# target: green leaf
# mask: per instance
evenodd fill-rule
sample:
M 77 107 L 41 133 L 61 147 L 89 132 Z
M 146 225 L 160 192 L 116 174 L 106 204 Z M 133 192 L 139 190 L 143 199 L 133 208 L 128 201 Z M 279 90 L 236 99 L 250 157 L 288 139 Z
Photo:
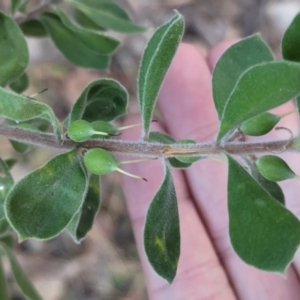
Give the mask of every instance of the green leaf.
M 98 120 L 91 123 L 93 130 L 97 132 L 101 132 L 106 133 L 110 135 L 114 135 L 118 132 L 119 128 L 105 121 Z M 96 138 L 99 137 L 99 134 L 94 134 L 92 137 L 92 138 Z M 110 137 L 108 136 L 102 136 L 105 137 Z
M 6 215 L 11 225 L 17 233 L 21 241 L 29 238 L 48 239 L 56 236 L 64 230 L 81 206 L 86 193 L 88 182 L 83 168 L 81 164 L 82 157 L 74 150 L 55 157 L 49 161 L 43 166 L 26 176 L 15 185 L 6 198 L 5 207 Z
M 103 54 L 105 55 L 113 53 L 116 50 L 120 43 L 119 41 L 113 38 L 100 33 L 85 29 L 83 29 L 75 25 L 63 11 L 57 7 L 56 12 L 64 26 L 76 34 L 77 38 L 87 47 L 91 50 L 99 54 Z
M 5 165 L 6 165 L 8 170 L 11 170 L 17 162 L 17 159 L 12 158 L 4 160 Z
M 79 3 L 84 4 L 92 9 L 105 10 L 110 10 L 112 14 L 116 15 L 119 18 L 126 20 L 130 20 L 130 16 L 128 14 L 123 8 L 113 1 L 111 0 L 74 0 Z
M 56 14 L 50 13 L 46 13 L 42 15 L 41 19 L 51 38 L 57 47 L 68 60 L 77 66 L 94 69 L 102 69 L 104 70 L 108 68 L 110 61 L 110 56 L 98 53 L 91 49 L 82 42 L 82 36 L 66 27 L 61 20 Z
M 150 132 L 148 138 L 149 142 L 158 142 L 164 144 L 175 144 L 176 142 L 175 138 L 174 140 L 170 135 L 164 133 L 158 132 Z M 168 158 L 168 160 L 171 166 L 175 168 L 186 168 L 190 167 L 192 163 L 188 163 L 180 161 L 178 158 L 174 157 L 170 158 Z
M 11 170 L 17 162 L 17 159 L 12 158 L 10 159 L 6 159 L 4 162 L 6 165 L 9 171 L 10 170 Z
M 29 54 L 27 44 L 20 28 L 16 22 L 11 18 L 0 12 L 0 66 L 1 64 L 0 73 L 0 86 L 5 86 L 9 84 L 15 80 L 23 74 L 28 64 L 29 60 Z
M 150 263 L 156 272 L 170 283 L 172 282 L 176 274 L 178 261 L 180 254 L 180 240 L 179 219 L 176 194 L 171 171 L 167 164 L 165 166 L 165 177 L 161 186 L 154 197 L 149 207 L 147 214 L 144 232 L 144 245 L 147 256 Z
M 287 267 L 291 262 L 300 243 L 300 222 L 295 216 L 282 205 L 275 201 L 272 196 L 268 193 L 232 158 L 228 157 L 229 164 L 228 191 L 229 226 L 231 242 L 234 249 L 241 259 L 250 265 L 263 270 L 275 272 L 284 273 Z
M 97 25 L 96 23 L 91 20 L 84 14 L 79 10 L 75 8 L 72 9 L 73 16 L 76 22 L 82 27 L 88 29 L 100 31 L 106 30 L 101 26 Z
M 9 169 L 5 163 L 1 158 L 0 160 L 0 220 L 1 220 L 5 218 L 4 211 L 4 202 L 9 191 L 13 185 L 14 183 L 13 179 L 9 171 Z
M 7 232 L 8 234 L 11 230 L 11 228 L 7 220 L 5 219 L 7 218 L 1 218 L 0 221 L 0 237 L 4 236 L 2 235 L 7 235 Z
M 0 247 L 5 253 L 8 258 L 14 278 L 18 286 L 23 294 L 27 299 L 34 300 L 42 300 L 42 298 L 38 293 L 22 269 L 10 248 L 5 245 L 6 244 L 0 243 Z
M 100 191 L 99 180 L 99 176 L 91 175 L 90 179 L 88 192 L 85 199 L 82 207 L 74 216 L 67 228 L 74 241 L 80 243 L 86 236 L 93 226 L 94 220 L 98 212 L 100 205 L 100 197 L 99 195 Z
M 143 122 L 144 138 L 146 138 L 148 134 L 152 117 L 158 94 L 166 74 L 181 40 L 184 30 L 184 21 L 182 16 L 176 12 L 176 15 L 168 22 L 158 28 L 148 43 L 143 55 L 140 65 L 138 77 L 138 89 L 139 101 Z
M 300 13 L 298 13 L 284 34 L 281 45 L 282 49 L 282 55 L 284 59 L 292 61 L 300 62 L 300 50 L 299 52 L 300 46 Z
M 48 121 L 52 124 L 54 131 L 58 139 L 60 139 L 62 135 L 62 131 L 61 126 L 52 109 L 47 105 L 43 103 L 16 93 L 6 90 L 0 87 L 0 116 L 4 117 L 17 122 L 21 122 L 36 119 L 42 119 Z
M 284 59 L 297 62 L 300 62 L 300 50 L 299 52 L 300 46 L 300 13 L 298 13 L 284 34 L 281 45 L 282 51 L 282 55 Z M 300 99 L 299 95 L 296 100 L 298 105 L 298 109 L 300 109 Z
M 285 198 L 282 190 L 280 186 L 275 182 L 270 181 L 263 177 L 260 173 L 253 159 L 247 159 L 247 164 L 250 169 L 252 177 L 260 184 L 262 188 L 263 188 L 276 200 L 283 205 L 285 205 Z
M 21 93 L 25 91 L 28 88 L 29 84 L 29 79 L 27 74 L 25 73 L 23 73 L 19 78 L 12 82 L 9 86 L 13 91 L 17 93 Z
M 0 255 L 0 299 L 3 300 L 10 300 L 10 299 L 7 288 L 6 282 L 6 278 L 2 263 L 2 259 Z
M 76 120 L 83 119 L 89 122 L 92 122 L 100 120 L 105 121 L 110 121 L 123 114 L 126 113 L 128 98 L 128 94 L 125 88 L 118 82 L 112 79 L 101 78 L 89 84 L 84 90 L 73 106 L 69 116 L 68 125 Z
M 19 25 L 24 35 L 31 37 L 45 37 L 49 34 L 48 33 L 46 29 L 41 21 L 36 19 L 31 19 L 29 20 L 24 22 Z
M 90 1 L 88 2 L 74 1 L 70 4 L 75 8 L 79 10 L 92 21 L 99 26 L 104 28 L 123 33 L 134 33 L 145 32 L 146 28 L 135 24 L 131 21 L 127 13 L 119 6 L 115 3 L 106 1 Z
M 11 12 L 12 16 L 14 14 L 18 11 L 23 12 L 21 13 L 26 13 L 27 9 L 27 7 L 29 0 L 11 0 Z
M 225 136 L 229 131 L 239 126 L 242 122 L 280 105 L 292 99 L 300 94 L 300 64 L 284 61 L 278 61 L 274 62 L 268 62 L 257 65 L 249 69 L 241 76 L 229 98 L 222 119 L 218 139 L 219 140 Z
M 261 114 L 245 121 L 246 122 L 243 122 L 240 128 L 240 131 L 245 134 L 251 136 L 260 136 L 266 134 L 271 131 L 280 120 L 281 116 L 269 113 L 270 112 L 265 112 Z
M 259 171 L 263 177 L 270 181 L 283 181 L 283 180 L 296 178 L 299 177 L 295 174 L 284 160 L 277 156 L 271 155 L 264 155 L 266 156 L 259 157 L 256 161 L 256 165 Z
M 23 143 L 16 141 L 10 140 L 10 142 L 14 150 L 19 153 L 26 153 L 30 148 L 30 146 L 24 143 Z
M 220 120 L 221 120 L 226 104 L 240 77 L 246 70 L 255 65 L 260 63 L 274 60 L 271 50 L 269 48 L 261 38 L 260 34 L 257 34 L 241 40 L 227 49 L 218 61 L 214 69 L 212 82 L 213 86 L 213 96 L 216 109 Z
M 6 235 L 1 237 L 0 239 L 0 243 L 3 243 L 4 244 L 9 248 L 13 250 L 14 248 L 14 237 L 10 234 L 11 235 Z M 1 249 L 0 248 L 0 253 L 2 252 L 2 253 L 3 255 L 3 251 L 1 251 Z

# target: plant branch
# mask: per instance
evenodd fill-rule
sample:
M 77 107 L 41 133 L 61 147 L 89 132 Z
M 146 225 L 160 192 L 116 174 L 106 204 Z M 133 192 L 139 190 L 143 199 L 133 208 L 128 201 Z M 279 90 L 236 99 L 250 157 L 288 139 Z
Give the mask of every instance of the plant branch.
M 65 150 L 76 148 L 86 149 L 97 148 L 102 148 L 112 152 L 136 156 L 147 157 L 163 157 L 165 158 L 179 156 L 202 156 L 221 155 L 225 153 L 232 154 L 245 154 L 270 153 L 278 154 L 287 151 L 300 151 L 300 148 L 294 146 L 297 140 L 284 140 L 259 143 L 229 143 L 222 145 L 216 143 L 204 144 L 200 143 L 192 144 L 174 144 L 166 145 L 158 143 L 139 141 L 129 141 L 113 139 L 91 139 L 83 143 L 76 143 L 66 137 L 62 142 L 57 140 L 53 134 L 31 131 L 11 126 L 0 124 L 0 135 L 9 139 L 37 146 Z
M 37 7 L 24 16 L 19 16 L 15 18 L 16 23 L 20 24 L 26 21 L 36 18 L 43 13 L 49 10 L 50 6 L 54 4 L 58 4 L 62 2 L 64 0 L 50 0 L 50 1 Z

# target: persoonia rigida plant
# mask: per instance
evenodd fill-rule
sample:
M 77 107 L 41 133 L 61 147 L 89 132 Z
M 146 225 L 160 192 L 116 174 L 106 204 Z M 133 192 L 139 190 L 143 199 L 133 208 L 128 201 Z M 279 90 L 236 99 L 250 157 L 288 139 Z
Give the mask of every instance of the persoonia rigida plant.
M 28 299 L 41 299 L 25 276 L 18 276 L 18 272 L 22 272 L 12 253 L 12 236 L 15 231 L 20 242 L 30 238 L 43 240 L 52 238 L 66 230 L 76 242 L 80 242 L 89 232 L 100 206 L 99 189 L 99 176 L 116 171 L 144 180 L 137 174 L 129 174 L 122 169 L 121 164 L 138 162 L 147 159 L 159 159 L 165 168 L 164 178 L 149 207 L 144 230 L 144 246 L 149 262 L 157 273 L 171 283 L 175 277 L 180 256 L 180 224 L 175 190 L 172 177 L 172 168 L 188 168 L 204 159 L 218 157 L 228 162 L 228 192 L 229 234 L 233 248 L 238 256 L 246 263 L 262 270 L 284 274 L 300 244 L 300 222 L 285 206 L 284 194 L 276 181 L 300 179 L 277 153 L 300 150 L 300 138 L 291 136 L 290 139 L 264 142 L 245 142 L 246 135 L 261 136 L 273 130 L 280 119 L 291 113 L 297 113 L 298 109 L 279 116 L 267 111 L 290 101 L 300 104 L 300 14 L 296 16 L 284 35 L 282 42 L 282 60 L 276 60 L 270 49 L 258 34 L 241 40 L 226 50 L 216 65 L 212 76 L 213 98 L 220 124 L 218 134 L 213 142 L 204 144 L 191 140 L 186 136 L 179 140 L 160 132 L 150 132 L 150 126 L 158 94 L 167 71 L 175 54 L 184 32 L 184 20 L 177 11 L 173 18 L 156 30 L 147 45 L 140 63 L 137 86 L 142 125 L 141 139 L 135 142 L 124 141 L 118 136 L 119 132 L 128 128 L 119 128 L 109 122 L 126 113 L 128 93 L 120 83 L 110 78 L 101 78 L 89 84 L 75 102 L 67 118 L 61 123 L 48 105 L 20 94 L 28 84 L 28 79 L 24 72 L 28 63 L 28 52 L 24 34 L 40 36 L 49 35 L 65 57 L 78 66 L 100 69 L 107 68 L 111 54 L 118 45 L 118 41 L 104 34 L 105 28 L 123 32 L 142 32 L 144 28 L 134 24 L 124 10 L 111 1 L 74 0 L 70 1 L 52 1 L 59 5 L 49 5 L 30 18 L 22 17 L 14 18 L 1 12 L 0 57 L 0 115 L 4 120 L 0 125 L 0 134 L 10 139 L 16 150 L 27 150 L 28 145 L 60 149 L 62 153 L 14 184 L 9 170 L 14 160 L 0 160 L 1 173 L 0 200 L 0 254 L 8 257 L 17 283 Z M 139 158 L 131 161 L 120 161 L 114 154 L 128 154 Z M 19 4 L 12 7 L 11 16 L 17 10 L 25 10 L 27 1 L 11 2 Z M 65 6 L 71 7 L 72 17 L 64 11 Z M 4 291 L 0 291 L 1 299 L 8 299 Z M 16 49 L 9 53 L 2 49 Z M 75 44 L 78 51 L 72 51 Z M 98 18 L 99 14 L 108 18 Z

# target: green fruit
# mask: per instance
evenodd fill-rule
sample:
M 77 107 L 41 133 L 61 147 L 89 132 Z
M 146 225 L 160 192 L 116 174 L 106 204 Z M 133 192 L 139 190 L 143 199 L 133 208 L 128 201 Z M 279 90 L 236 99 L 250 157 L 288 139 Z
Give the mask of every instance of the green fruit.
M 175 158 L 181 162 L 191 164 L 199 160 L 200 158 L 201 160 L 201 157 L 191 156 L 178 156 Z M 191 140 L 181 140 L 176 143 L 180 144 L 196 144 L 196 142 Z
M 68 130 L 68 135 L 70 139 L 76 142 L 83 142 L 87 140 L 93 135 L 94 131 L 90 123 L 84 120 L 75 120 L 77 121 L 72 122 L 69 127 Z
M 297 176 L 290 168 L 284 160 L 276 156 L 271 155 L 267 155 L 261 157 L 256 160 L 256 164 L 258 169 L 262 176 L 271 181 L 282 181 L 288 179 L 296 178 Z
M 276 115 L 266 112 L 265 112 L 242 123 L 240 130 L 243 133 L 250 136 L 260 136 L 266 134 L 272 130 L 276 124 L 280 121 L 281 117 L 281 116 Z
M 92 122 L 91 125 L 94 131 L 107 133 L 108 134 L 112 135 L 117 133 L 118 129 L 116 127 L 109 123 L 104 121 L 94 121 L 96 122 Z M 96 134 L 91 137 L 96 137 L 100 135 Z
M 100 148 L 95 148 L 87 151 L 84 155 L 84 163 L 87 169 L 92 173 L 98 175 L 102 175 L 107 174 L 118 169 L 119 162 L 112 154 L 105 150 Z

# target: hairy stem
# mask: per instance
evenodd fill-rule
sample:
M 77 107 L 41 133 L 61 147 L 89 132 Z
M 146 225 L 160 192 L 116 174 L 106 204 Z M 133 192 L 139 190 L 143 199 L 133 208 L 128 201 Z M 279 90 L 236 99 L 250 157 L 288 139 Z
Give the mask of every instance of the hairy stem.
M 54 4 L 58 4 L 62 2 L 64 0 L 50 0 L 48 2 L 37 7 L 24 16 L 19 16 L 15 18 L 15 21 L 19 24 L 23 23 L 24 22 L 35 18 L 39 16 L 43 13 L 49 10 L 50 6 Z
M 129 141 L 113 139 L 91 139 L 82 143 L 75 143 L 68 138 L 64 138 L 63 142 L 58 141 L 53 134 L 31 131 L 11 126 L 0 124 L 0 135 L 9 139 L 37 146 L 66 150 L 76 148 L 88 149 L 95 148 L 102 148 L 112 152 L 148 158 L 161 157 L 165 158 L 179 156 L 202 156 L 221 155 L 225 153 L 242 155 L 243 154 L 272 153 L 277 154 L 288 151 L 300 151 L 299 147 L 294 147 L 297 140 L 285 140 L 257 143 L 246 143 L 242 142 L 236 143 L 229 143 L 222 145 L 215 143 L 204 144 L 200 143 L 192 144 L 174 144 L 166 145 L 158 143 L 139 141 Z

